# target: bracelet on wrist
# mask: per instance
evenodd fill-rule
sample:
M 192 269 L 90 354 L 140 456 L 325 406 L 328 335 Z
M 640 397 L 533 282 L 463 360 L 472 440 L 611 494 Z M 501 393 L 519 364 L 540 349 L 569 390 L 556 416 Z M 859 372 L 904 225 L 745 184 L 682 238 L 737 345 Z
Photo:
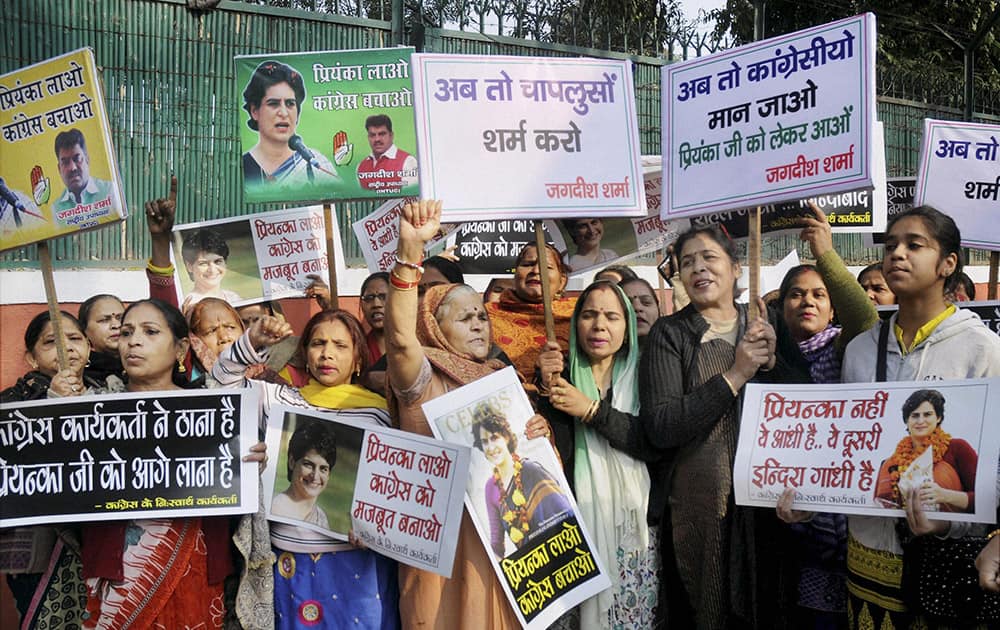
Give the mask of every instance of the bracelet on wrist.
M 391 287 L 397 290 L 404 291 L 413 290 L 417 288 L 419 284 L 419 277 L 411 282 L 404 279 L 397 274 L 395 269 L 391 269 L 389 276 L 389 282 Z
M 580 418 L 582 422 L 586 424 L 593 420 L 597 413 L 600 405 L 600 401 L 594 400 L 585 414 Z
M 400 258 L 397 252 L 395 256 L 395 263 L 399 265 L 413 269 L 422 275 L 424 273 L 424 269 L 420 263 L 414 263 L 406 261 Z
M 174 272 L 174 268 L 173 263 L 166 267 L 161 267 L 154 265 L 151 257 L 147 262 L 147 270 L 155 275 L 164 276 L 172 276 Z
M 987 540 L 991 540 L 992 538 L 997 536 L 1000 535 L 1000 528 L 998 528 L 989 533 L 986 538 Z

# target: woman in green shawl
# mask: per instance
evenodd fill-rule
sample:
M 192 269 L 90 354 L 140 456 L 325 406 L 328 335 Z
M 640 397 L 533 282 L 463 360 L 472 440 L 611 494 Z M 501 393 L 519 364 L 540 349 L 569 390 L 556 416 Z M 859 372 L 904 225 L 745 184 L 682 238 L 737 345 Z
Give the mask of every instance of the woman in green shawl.
M 650 483 L 645 461 L 656 457 L 651 451 L 639 451 L 603 437 L 587 425 L 596 419 L 614 417 L 613 424 L 638 422 L 639 397 L 636 387 L 639 350 L 634 309 L 620 287 L 606 280 L 592 283 L 579 297 L 571 322 L 568 371 L 558 344 L 548 343 L 538 360 L 540 390 L 549 394 L 540 411 L 550 420 L 568 479 L 572 479 L 578 506 L 614 585 L 586 602 L 581 607 L 581 628 L 652 627 L 658 589 L 658 558 L 654 532 L 650 532 L 646 520 Z

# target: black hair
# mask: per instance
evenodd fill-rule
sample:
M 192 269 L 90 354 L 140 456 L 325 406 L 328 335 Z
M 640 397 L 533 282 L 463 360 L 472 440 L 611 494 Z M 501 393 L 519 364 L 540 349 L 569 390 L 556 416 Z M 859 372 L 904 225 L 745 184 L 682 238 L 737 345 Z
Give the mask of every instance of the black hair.
M 196 261 L 199 253 L 203 251 L 219 255 L 228 260 L 230 251 L 227 243 L 219 232 L 210 228 L 201 228 L 185 236 L 182 246 L 182 258 L 185 263 L 192 264 Z
M 89 323 L 91 312 L 96 304 L 100 301 L 106 299 L 113 299 L 124 306 L 123 302 L 116 296 L 109 294 L 99 294 L 91 297 L 82 303 L 78 311 L 78 319 L 85 328 Z
M 367 130 L 373 127 L 386 127 L 391 134 L 393 131 L 391 118 L 385 114 L 376 114 L 367 117 L 365 123 L 365 128 Z
M 360 295 L 364 295 L 369 284 L 377 280 L 381 280 L 387 284 L 389 283 L 389 276 L 388 272 L 381 271 L 373 273 L 366 278 L 363 282 L 360 289 Z
M 79 129 L 74 128 L 57 134 L 54 144 L 54 150 L 57 158 L 61 150 L 71 149 L 78 144 L 84 154 L 88 155 L 85 139 L 82 133 Z
M 435 269 L 447 278 L 450 284 L 464 284 L 464 275 L 460 266 L 456 262 L 440 256 L 433 256 L 423 261 L 423 266 Z
M 506 439 L 509 452 L 513 454 L 517 448 L 518 440 L 505 417 L 491 405 L 485 403 L 476 407 L 473 412 L 473 422 L 471 426 L 473 437 L 473 446 L 483 452 L 481 429 L 490 433 L 499 433 Z
M 882 269 L 882 263 L 881 262 L 877 263 L 874 263 L 867 266 L 860 271 L 857 277 L 858 284 L 861 284 L 865 275 L 873 271 L 877 271 L 881 275 L 883 274 Z
M 317 313 L 310 318 L 303 329 L 299 342 L 299 349 L 302 357 L 307 357 L 313 331 L 318 324 L 325 322 L 339 321 L 347 328 L 354 347 L 353 354 L 357 365 L 358 373 L 366 373 L 370 365 L 370 356 L 367 350 L 367 343 L 365 334 L 359 320 L 354 315 L 343 309 L 327 309 Z M 358 375 L 352 373 L 350 382 L 354 382 Z
M 595 278 L 605 273 L 613 273 L 619 275 L 621 279 L 619 283 L 631 280 L 639 279 L 639 277 L 632 268 L 626 265 L 614 264 L 616 265 L 610 265 L 599 271 L 595 274 Z
M 961 249 L 961 234 L 959 228 L 951 217 L 929 205 L 922 205 L 908 210 L 893 217 L 889 222 L 886 229 L 887 236 L 897 222 L 903 219 L 914 217 L 920 218 L 933 239 L 938 243 L 941 260 L 954 252 L 956 256 L 956 265 L 952 274 L 944 280 L 944 293 L 953 292 L 957 286 L 963 269 L 963 255 Z M 885 255 L 889 254 L 888 248 Z
M 684 245 L 690 240 L 700 235 L 705 235 L 715 241 L 729 258 L 731 263 L 735 264 L 739 264 L 739 258 L 735 243 L 723 229 L 717 224 L 711 224 L 702 226 L 693 226 L 681 234 L 675 241 L 673 246 L 679 262 Z
M 905 425 L 908 418 L 912 412 L 924 402 L 929 402 L 932 406 L 941 424 L 944 420 L 944 412 L 945 398 L 938 390 L 926 389 L 922 389 L 913 392 L 906 400 L 902 407 L 902 417 Z
M 573 326 L 575 326 L 584 307 L 587 297 L 596 290 L 602 288 L 610 289 L 618 300 L 624 314 L 626 323 L 626 333 L 624 336 L 622 345 L 615 354 L 625 356 L 629 349 L 629 321 L 628 314 L 631 304 L 627 304 L 628 300 L 627 296 L 623 296 L 624 291 L 622 288 L 621 293 L 616 289 L 617 283 L 610 280 L 596 280 L 589 285 L 581 292 L 577 298 L 572 317 Z M 577 338 L 578 346 L 581 342 L 581 339 Z M 585 355 L 582 347 L 578 349 Z
M 662 315 L 659 301 L 659 297 L 656 290 L 654 288 L 646 279 L 636 276 L 635 278 L 626 278 L 618 282 L 618 286 L 625 290 L 626 285 L 634 283 L 640 283 L 646 287 L 649 291 L 651 296 L 656 300 L 658 314 Z
M 293 462 L 305 456 L 308 451 L 313 450 L 326 460 L 331 469 L 335 466 L 337 455 L 337 441 L 336 434 L 332 427 L 321 421 L 300 421 L 289 440 L 287 452 L 287 459 L 288 463 L 287 474 L 288 481 L 292 481 L 292 470 Z
M 29 353 L 33 352 L 34 347 L 37 343 L 46 324 L 51 321 L 50 312 L 46 309 L 35 316 L 29 323 L 25 330 L 23 339 L 25 348 Z M 69 320 L 77 329 L 81 333 L 85 335 L 85 328 L 78 318 L 64 311 L 59 311 L 65 319 Z
M 971 299 L 975 299 L 976 291 L 976 287 L 974 281 L 964 272 L 958 272 L 956 285 L 954 288 L 955 291 L 960 285 L 964 288 L 966 295 Z
M 783 278 L 778 291 L 777 304 L 783 306 L 789 292 L 796 278 L 802 274 L 810 271 L 819 274 L 815 265 L 809 264 L 801 264 L 790 269 Z
M 155 298 L 148 298 L 130 304 L 124 311 L 122 317 L 123 326 L 130 311 L 139 306 L 147 304 L 157 309 L 163 317 L 173 337 L 175 343 L 188 338 L 190 330 L 186 319 L 179 309 L 171 304 Z M 173 383 L 181 388 L 188 388 L 192 386 L 185 373 L 180 370 L 181 366 L 175 363 L 171 375 Z M 120 344 L 120 350 L 127 348 L 127 344 Z
M 244 104 L 243 108 L 251 115 L 247 121 L 248 127 L 258 132 L 258 125 L 251 113 L 251 107 L 260 108 L 264 95 L 270 87 L 286 82 L 294 92 L 298 110 L 301 111 L 301 106 L 306 94 L 302 77 L 300 73 L 286 64 L 272 60 L 262 62 L 257 66 L 243 93 Z

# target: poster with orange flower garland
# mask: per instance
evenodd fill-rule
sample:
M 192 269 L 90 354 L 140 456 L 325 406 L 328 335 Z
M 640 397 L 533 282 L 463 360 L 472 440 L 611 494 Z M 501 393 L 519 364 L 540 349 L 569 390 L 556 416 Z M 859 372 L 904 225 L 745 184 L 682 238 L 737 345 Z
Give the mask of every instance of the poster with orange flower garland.
M 905 516 L 904 508 L 909 500 L 919 504 L 930 519 L 993 523 L 996 512 L 1000 432 L 995 429 L 995 411 L 1000 403 L 1000 378 L 945 381 L 924 381 L 831 385 L 790 385 L 748 384 L 746 389 L 738 448 L 734 466 L 736 504 L 774 508 L 785 487 L 795 488 L 794 510 L 896 517 Z
M 421 405 L 434 435 L 439 439 L 472 447 L 472 456 L 464 502 L 498 578 L 524 628 L 546 628 L 566 611 L 611 586 L 599 553 L 586 528 L 552 445 L 544 438 L 526 439 L 526 425 L 534 412 L 514 369 L 510 366 Z

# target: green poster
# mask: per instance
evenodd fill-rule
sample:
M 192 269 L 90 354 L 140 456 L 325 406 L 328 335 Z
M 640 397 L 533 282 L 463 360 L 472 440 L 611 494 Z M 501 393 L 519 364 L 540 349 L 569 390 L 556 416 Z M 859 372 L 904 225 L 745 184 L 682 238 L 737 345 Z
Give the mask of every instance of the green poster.
M 235 57 L 241 111 L 239 117 L 245 197 L 247 202 L 304 201 L 412 196 L 419 195 L 410 60 L 413 48 L 273 54 Z

